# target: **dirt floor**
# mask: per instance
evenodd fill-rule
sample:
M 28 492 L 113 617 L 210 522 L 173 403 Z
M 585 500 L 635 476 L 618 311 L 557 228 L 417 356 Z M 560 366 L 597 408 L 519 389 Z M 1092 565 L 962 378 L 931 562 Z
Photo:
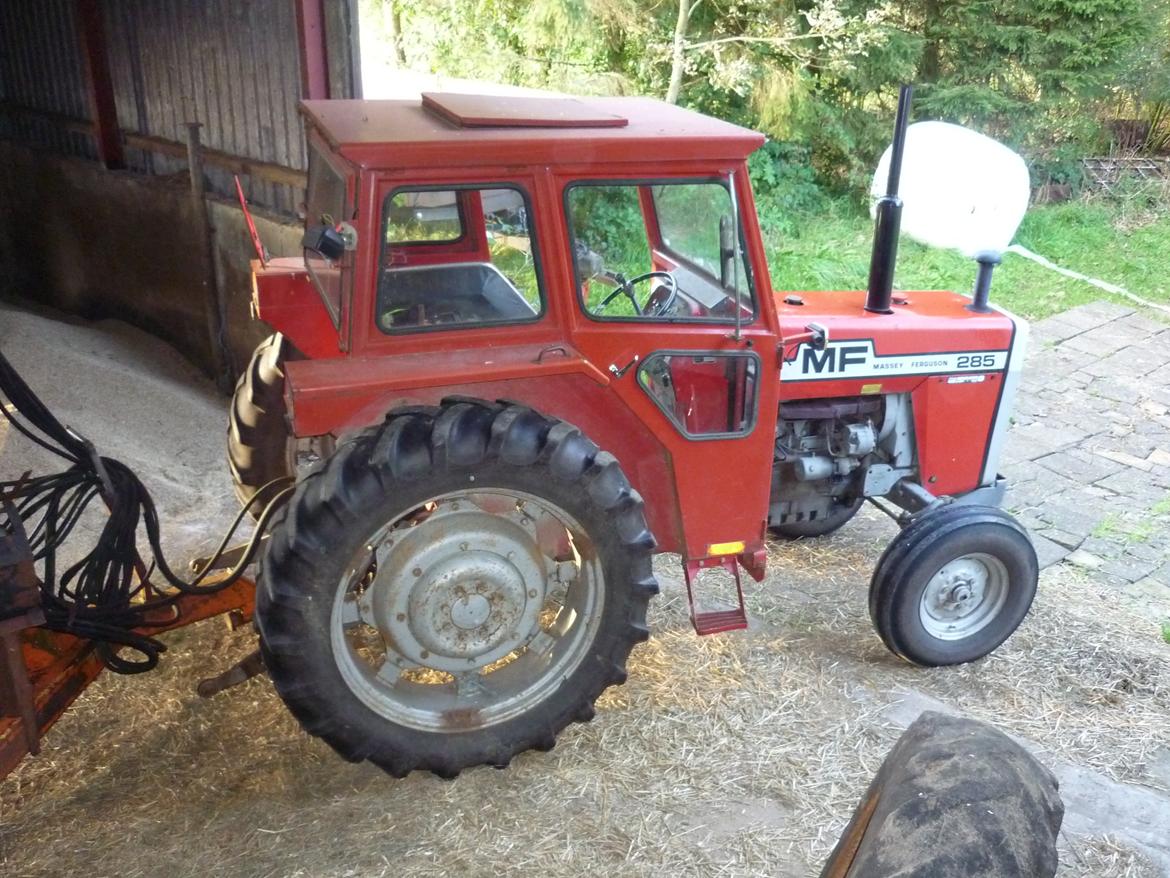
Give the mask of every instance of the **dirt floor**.
M 506 770 L 475 769 L 448 783 L 422 774 L 398 782 L 365 765 L 349 765 L 299 729 L 264 678 L 208 700 L 197 698 L 193 687 L 254 648 L 250 632 L 229 633 L 218 619 L 172 635 L 160 670 L 143 677 L 102 676 L 50 734 L 44 750 L 0 784 L 0 872 L 5 876 L 350 876 L 543 874 L 700 875 L 815 875 L 873 772 L 900 732 L 926 707 L 988 719 L 1029 745 L 1059 776 L 1067 809 L 1060 876 L 1170 876 L 1170 652 L 1148 612 L 1090 573 L 1061 564 L 1045 572 L 1035 608 L 1018 633 L 992 657 L 970 667 L 933 670 L 914 669 L 888 654 L 870 628 L 865 594 L 872 565 L 896 528 L 878 513 L 866 513 L 833 539 L 772 546 L 768 581 L 749 587 L 750 630 L 700 639 L 690 629 L 677 557 L 658 559 L 663 592 L 650 611 L 654 637 L 632 655 L 629 683 L 603 695 L 595 721 L 566 729 L 553 752 L 524 754 Z M 221 451 L 225 403 L 169 348 L 119 324 L 74 325 L 0 307 L 0 346 L 60 416 L 137 470 L 159 500 L 167 544 L 182 561 L 210 543 L 235 508 Z M 41 463 L 21 439 L 0 432 L 0 478 Z

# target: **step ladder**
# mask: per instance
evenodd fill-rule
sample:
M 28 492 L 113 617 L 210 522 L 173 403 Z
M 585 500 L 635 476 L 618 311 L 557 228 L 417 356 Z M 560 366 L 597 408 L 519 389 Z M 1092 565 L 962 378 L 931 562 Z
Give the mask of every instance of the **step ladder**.
M 748 628 L 739 568 L 735 555 L 684 561 L 685 579 L 693 627 L 698 635 L 707 635 Z M 739 607 L 697 613 L 694 595 L 700 573 L 705 569 L 722 568 L 734 578 Z

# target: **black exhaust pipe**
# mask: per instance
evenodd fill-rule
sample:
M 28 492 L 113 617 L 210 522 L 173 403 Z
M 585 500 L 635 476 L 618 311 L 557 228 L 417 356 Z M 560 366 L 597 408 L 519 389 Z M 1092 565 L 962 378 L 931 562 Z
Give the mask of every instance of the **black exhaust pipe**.
M 891 314 L 892 292 L 899 237 L 902 203 L 898 192 L 913 86 L 903 84 L 900 88 L 886 194 L 876 203 L 876 219 L 865 310 L 874 313 Z

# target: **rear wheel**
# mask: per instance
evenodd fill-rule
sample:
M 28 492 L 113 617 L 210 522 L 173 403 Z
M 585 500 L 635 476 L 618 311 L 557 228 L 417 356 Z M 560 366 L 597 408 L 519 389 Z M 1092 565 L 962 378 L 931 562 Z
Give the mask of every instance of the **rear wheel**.
M 594 702 L 606 687 L 625 681 L 625 663 L 632 646 L 649 636 L 645 621 L 648 599 L 658 589 L 649 565 L 653 544 L 637 493 L 630 487 L 613 456 L 601 451 L 574 428 L 521 407 L 452 401 L 437 409 L 405 409 L 341 445 L 323 467 L 307 475 L 277 520 L 261 567 L 256 616 L 267 666 L 277 689 L 304 727 L 351 761 L 370 760 L 397 777 L 419 768 L 447 777 L 476 764 L 503 765 L 526 749 L 549 749 L 566 724 L 592 718 Z
M 1007 513 L 989 506 L 952 504 L 926 514 L 906 527 L 885 550 L 876 568 L 870 586 L 870 616 L 880 636 L 892 652 L 918 665 L 933 666 L 967 663 L 987 655 L 1011 635 L 1026 616 L 1036 592 L 1038 573 L 1037 556 L 1024 528 Z
M 237 382 L 230 409 L 227 442 L 229 466 L 238 500 L 244 505 L 259 492 L 265 494 L 250 507 L 253 517 L 259 518 L 266 504 L 281 489 L 279 485 L 265 489 L 273 480 L 295 478 L 299 469 L 309 466 L 330 453 L 335 445 L 331 436 L 299 438 L 292 435 L 286 415 L 284 363 L 301 358 L 301 354 L 278 332 L 257 346 L 246 369 Z

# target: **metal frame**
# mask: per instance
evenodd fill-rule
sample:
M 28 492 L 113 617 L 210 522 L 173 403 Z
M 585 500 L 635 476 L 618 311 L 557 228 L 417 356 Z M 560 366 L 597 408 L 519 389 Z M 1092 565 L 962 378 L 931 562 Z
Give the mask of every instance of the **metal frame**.
M 29 694 L 28 708 L 11 716 L 0 710 L 0 780 L 28 755 L 38 753 L 40 740 L 71 704 L 100 674 L 104 667 L 93 642 L 67 634 L 36 627 L 42 620 L 27 618 L 14 623 L 0 624 L 8 671 L 16 686 Z M 251 619 L 254 597 L 254 582 L 241 579 L 221 591 L 205 595 L 180 595 L 170 608 L 171 614 L 138 631 L 152 636 L 221 614 L 229 614 L 229 621 L 236 627 Z M 213 574 L 202 585 L 211 587 L 218 579 Z M 222 573 L 217 576 L 220 582 L 228 574 Z

